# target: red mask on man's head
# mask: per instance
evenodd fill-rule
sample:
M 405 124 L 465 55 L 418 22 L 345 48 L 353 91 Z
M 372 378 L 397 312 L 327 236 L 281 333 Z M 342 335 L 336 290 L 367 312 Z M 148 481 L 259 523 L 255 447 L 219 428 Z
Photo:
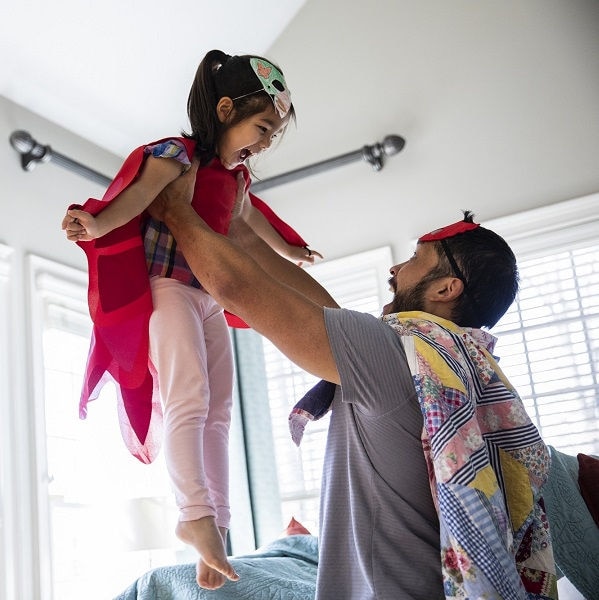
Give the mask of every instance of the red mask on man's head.
M 480 225 L 473 222 L 473 214 L 469 211 L 464 211 L 464 220 L 452 224 L 433 231 L 420 237 L 417 242 L 428 242 L 439 241 L 455 275 L 461 280 L 464 286 L 464 292 L 470 299 L 474 310 L 479 312 L 479 308 L 475 299 L 471 293 L 466 279 L 455 259 L 446 240 L 455 236 L 478 228 Z
M 464 219 L 452 224 L 432 231 L 422 236 L 418 240 L 418 242 L 429 242 L 443 240 L 468 231 L 478 228 L 481 225 L 472 222 L 473 214 L 465 211 Z

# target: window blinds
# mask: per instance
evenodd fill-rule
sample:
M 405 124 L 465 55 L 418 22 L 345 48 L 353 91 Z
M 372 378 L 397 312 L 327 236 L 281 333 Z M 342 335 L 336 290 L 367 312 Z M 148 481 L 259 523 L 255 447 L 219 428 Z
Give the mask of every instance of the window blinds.
M 591 244 L 585 247 L 553 253 L 547 250 L 544 256 L 519 261 L 521 285 L 517 300 L 492 332 L 500 338 L 496 350 L 500 357 L 500 365 L 519 393 L 546 442 L 569 454 L 586 453 L 599 454 L 599 244 Z

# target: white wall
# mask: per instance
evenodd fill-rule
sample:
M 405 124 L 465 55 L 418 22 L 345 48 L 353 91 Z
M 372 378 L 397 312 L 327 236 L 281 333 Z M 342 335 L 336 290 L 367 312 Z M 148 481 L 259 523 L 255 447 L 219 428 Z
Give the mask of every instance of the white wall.
M 84 252 L 66 240 L 60 228 L 62 217 L 68 204 L 82 201 L 103 191 L 100 187 L 52 164 L 41 165 L 31 173 L 21 170 L 20 157 L 9 144 L 9 134 L 18 129 L 26 129 L 42 144 L 50 143 L 59 152 L 77 157 L 101 172 L 114 173 L 122 160 L 100 150 L 76 136 L 0 97 L 0 153 L 0 272 L 0 358 L 0 473 L 0 599 L 47 597 L 48 590 L 42 591 L 40 583 L 45 577 L 38 572 L 41 566 L 38 553 L 43 545 L 37 538 L 39 513 L 35 504 L 34 491 L 40 483 L 41 474 L 36 463 L 36 448 L 31 442 L 36 430 L 35 393 L 34 368 L 35 358 L 32 351 L 32 331 L 29 307 L 29 276 L 26 265 L 29 254 L 42 255 L 62 263 L 85 270 Z
M 114 175 L 123 159 L 100 149 L 79 137 L 0 96 L 0 190 L 0 241 L 14 248 L 21 254 L 29 252 L 38 253 L 72 266 L 85 267 L 83 251 L 68 241 L 59 227 L 68 204 L 84 202 L 89 197 L 103 194 L 103 188 L 51 162 L 39 165 L 31 172 L 22 171 L 19 154 L 9 144 L 10 134 L 16 130 L 26 130 L 41 144 L 50 146 L 55 150 L 109 176 Z
M 356 5 L 340 0 L 309 0 L 266 54 L 281 64 L 287 76 L 298 113 L 297 129 L 291 128 L 278 149 L 259 163 L 258 172 L 263 178 L 351 151 L 394 132 L 406 138 L 406 147 L 377 174 L 361 162 L 291 184 L 264 191 L 261 196 L 330 259 L 390 243 L 399 260 L 412 240 L 425 231 L 459 218 L 461 208 L 471 208 L 482 221 L 599 191 L 599 3 L 592 0 L 379 0 Z M 102 192 L 98 186 L 49 163 L 30 173 L 21 172 L 16 153 L 7 144 L 0 144 L 1 205 L 0 240 L 32 251 L 42 251 L 71 265 L 83 265 L 83 253 L 66 243 L 58 227 L 65 205 Z M 5 141 L 13 129 L 26 128 L 40 141 L 110 176 L 122 160 L 0 98 L 0 125 Z
M 599 191 L 599 4 L 594 0 L 383 0 L 355 3 L 339 0 L 309 0 L 267 54 L 284 68 L 298 114 L 297 131 L 290 130 L 279 149 L 263 162 L 260 172 L 265 177 L 354 150 L 394 132 L 403 136 L 407 143 L 402 153 L 390 159 L 382 172 L 373 174 L 367 165 L 358 163 L 312 179 L 264 191 L 262 195 L 329 258 L 390 243 L 401 259 L 404 242 L 440 225 L 460 219 L 460 208 L 471 208 L 482 221 Z

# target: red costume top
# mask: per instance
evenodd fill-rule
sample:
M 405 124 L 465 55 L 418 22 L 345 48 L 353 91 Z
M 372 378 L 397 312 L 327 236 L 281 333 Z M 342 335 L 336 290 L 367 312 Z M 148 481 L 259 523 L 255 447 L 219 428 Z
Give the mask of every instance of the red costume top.
M 88 300 L 93 326 L 91 342 L 80 403 L 80 418 L 86 418 L 88 402 L 96 398 L 104 384 L 111 379 L 116 383 L 119 420 L 122 436 L 129 451 L 142 462 L 149 463 L 156 457 L 160 448 L 162 412 L 157 382 L 149 357 L 149 338 L 148 325 L 153 306 L 141 228 L 146 215 L 141 214 L 122 226 L 95 240 L 77 243 L 86 252 L 89 274 Z M 236 172 L 242 170 L 249 185 L 249 174 L 243 165 L 231 171 L 226 170 L 217 159 L 198 170 L 192 205 L 201 217 L 216 231 L 226 234 L 237 190 Z M 138 177 L 145 158 L 144 145 L 130 153 L 101 200 L 89 199 L 82 209 L 96 215 L 104 208 Z M 250 193 L 252 204 L 263 213 L 277 232 L 290 244 L 304 247 L 306 243 L 294 230 L 285 223 L 260 199 Z M 185 145 L 189 160 L 193 157 L 196 142 L 183 138 L 176 138 Z M 226 313 L 227 321 L 232 327 L 248 327 L 239 317 Z

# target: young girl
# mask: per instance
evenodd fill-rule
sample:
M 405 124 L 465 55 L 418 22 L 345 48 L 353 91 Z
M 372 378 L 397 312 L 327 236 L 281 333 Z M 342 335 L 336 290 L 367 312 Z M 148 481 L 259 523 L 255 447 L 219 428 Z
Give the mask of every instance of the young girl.
M 195 279 L 167 227 L 149 217 L 144 211 L 165 186 L 188 169 L 192 160 L 199 160 L 192 206 L 214 230 L 226 234 L 237 195 L 239 174 L 245 178 L 247 194 L 250 178 L 244 162 L 268 148 L 295 115 L 281 70 L 266 59 L 255 56 L 231 56 L 214 49 L 201 61 L 187 101 L 191 132 L 180 138 L 165 139 L 136 149 L 126 160 L 101 201 L 91 199 L 81 208 L 69 208 L 62 224 L 68 239 L 79 243 L 87 254 L 89 267 L 89 302 L 94 328 L 80 410 L 84 418 L 88 401 L 95 398 L 108 377 L 116 380 L 122 436 L 131 452 L 144 462 L 150 462 L 158 452 L 161 409 L 160 398 L 164 407 L 164 444 L 166 463 L 180 513 L 176 534 L 200 553 L 196 578 L 200 586 L 213 590 L 238 577 L 226 557 L 226 538 L 230 520 L 228 489 L 228 437 L 233 391 L 233 361 L 227 325 L 222 310 Z M 245 219 L 278 252 L 296 262 L 312 262 L 319 253 L 308 248 L 306 242 L 250 193 L 252 207 Z M 244 326 L 232 315 L 228 315 L 231 324 Z

